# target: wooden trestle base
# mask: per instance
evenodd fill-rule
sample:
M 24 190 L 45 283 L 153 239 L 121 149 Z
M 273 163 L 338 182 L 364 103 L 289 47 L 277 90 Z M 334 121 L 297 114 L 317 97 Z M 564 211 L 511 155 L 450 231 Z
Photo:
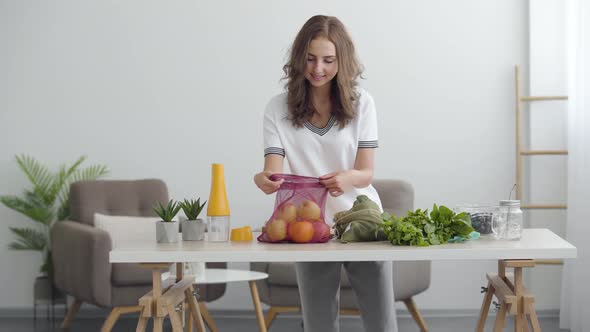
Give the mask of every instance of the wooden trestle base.
M 515 332 L 528 332 L 530 328 L 534 332 L 539 332 L 541 331 L 537 315 L 534 306 L 534 296 L 523 286 L 523 268 L 536 266 L 534 260 L 498 260 L 498 273 L 487 273 L 488 285 L 484 288 L 485 294 L 481 309 L 477 326 L 475 332 L 483 332 L 493 296 L 497 297 L 499 305 L 493 329 L 494 332 L 499 332 L 503 331 L 507 314 L 514 315 Z M 514 268 L 514 274 L 506 273 L 506 268 Z

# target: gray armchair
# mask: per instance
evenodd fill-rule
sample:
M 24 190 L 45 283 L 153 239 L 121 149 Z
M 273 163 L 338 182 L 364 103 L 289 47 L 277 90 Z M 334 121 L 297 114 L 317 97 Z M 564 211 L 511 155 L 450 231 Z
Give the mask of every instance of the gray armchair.
M 257 281 L 261 301 L 271 307 L 264 318 L 268 329 L 278 314 L 288 312 L 299 312 L 301 308 L 294 263 L 251 263 L 251 269 L 267 273 L 269 277 L 264 280 Z M 431 266 L 429 261 L 404 261 L 393 263 L 393 272 L 395 300 L 404 302 L 412 316 L 423 332 L 429 330 L 416 305 L 412 297 L 425 291 L 430 286 L 430 272 Z M 405 215 L 407 211 L 413 209 L 414 193 L 412 186 L 405 182 L 397 180 L 375 180 L 373 184 L 380 196 L 384 211 L 397 215 Z M 345 314 L 359 314 L 358 305 L 346 273 L 342 270 L 341 279 L 340 302 L 341 312 Z
M 110 331 L 121 314 L 140 311 L 138 299 L 152 289 L 152 280 L 151 271 L 132 264 L 110 264 L 109 253 L 112 247 L 111 240 L 107 232 L 93 226 L 93 217 L 95 212 L 110 215 L 143 216 L 154 216 L 153 207 L 156 202 L 166 203 L 168 199 L 168 192 L 165 182 L 155 179 L 128 181 L 83 181 L 72 184 L 70 196 L 71 220 L 56 223 L 51 232 L 55 283 L 58 288 L 75 299 L 64 320 L 61 328 L 69 328 L 73 318 L 83 302 L 112 309 L 103 326 L 101 331 Z M 199 300 L 209 302 L 222 296 L 227 288 L 225 284 L 199 286 Z M 225 263 L 207 264 L 208 267 L 225 268 Z

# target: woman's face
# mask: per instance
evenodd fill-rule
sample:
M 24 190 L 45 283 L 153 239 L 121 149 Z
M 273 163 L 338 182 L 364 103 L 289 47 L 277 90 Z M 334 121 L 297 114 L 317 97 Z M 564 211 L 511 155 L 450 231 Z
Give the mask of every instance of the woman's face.
M 338 71 L 338 64 L 335 45 L 329 40 L 323 37 L 320 37 L 312 40 L 309 46 L 309 51 L 307 57 L 307 62 L 305 74 L 306 79 L 308 80 L 313 87 L 321 87 L 330 82 L 336 75 Z

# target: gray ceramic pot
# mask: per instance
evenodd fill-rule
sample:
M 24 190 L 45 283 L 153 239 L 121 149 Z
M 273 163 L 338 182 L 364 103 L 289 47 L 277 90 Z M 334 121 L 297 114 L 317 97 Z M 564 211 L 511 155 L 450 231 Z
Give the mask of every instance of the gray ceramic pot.
M 158 221 L 156 224 L 156 229 L 157 243 L 176 243 L 178 240 L 178 222 L 168 222 Z
M 201 218 L 196 220 L 186 220 L 182 221 L 182 239 L 185 241 L 194 241 L 203 240 L 205 231 L 206 223 Z

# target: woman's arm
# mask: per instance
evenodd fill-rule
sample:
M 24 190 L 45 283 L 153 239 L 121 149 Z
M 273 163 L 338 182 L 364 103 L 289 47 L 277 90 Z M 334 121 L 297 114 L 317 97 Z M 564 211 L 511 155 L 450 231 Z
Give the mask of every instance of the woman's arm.
M 328 188 L 330 195 L 337 197 L 354 187 L 360 188 L 365 187 L 371 184 L 373 176 L 375 149 L 373 148 L 358 148 L 354 168 L 350 170 L 338 171 L 330 173 L 320 177 L 320 182 Z
M 254 176 L 254 182 L 264 193 L 269 194 L 273 193 L 277 191 L 284 180 L 282 179 L 278 181 L 271 181 L 270 178 L 271 175 L 277 173 L 283 173 L 283 164 L 284 158 L 282 155 L 272 154 L 268 154 L 265 158 L 264 169 L 262 172 L 258 173 Z

